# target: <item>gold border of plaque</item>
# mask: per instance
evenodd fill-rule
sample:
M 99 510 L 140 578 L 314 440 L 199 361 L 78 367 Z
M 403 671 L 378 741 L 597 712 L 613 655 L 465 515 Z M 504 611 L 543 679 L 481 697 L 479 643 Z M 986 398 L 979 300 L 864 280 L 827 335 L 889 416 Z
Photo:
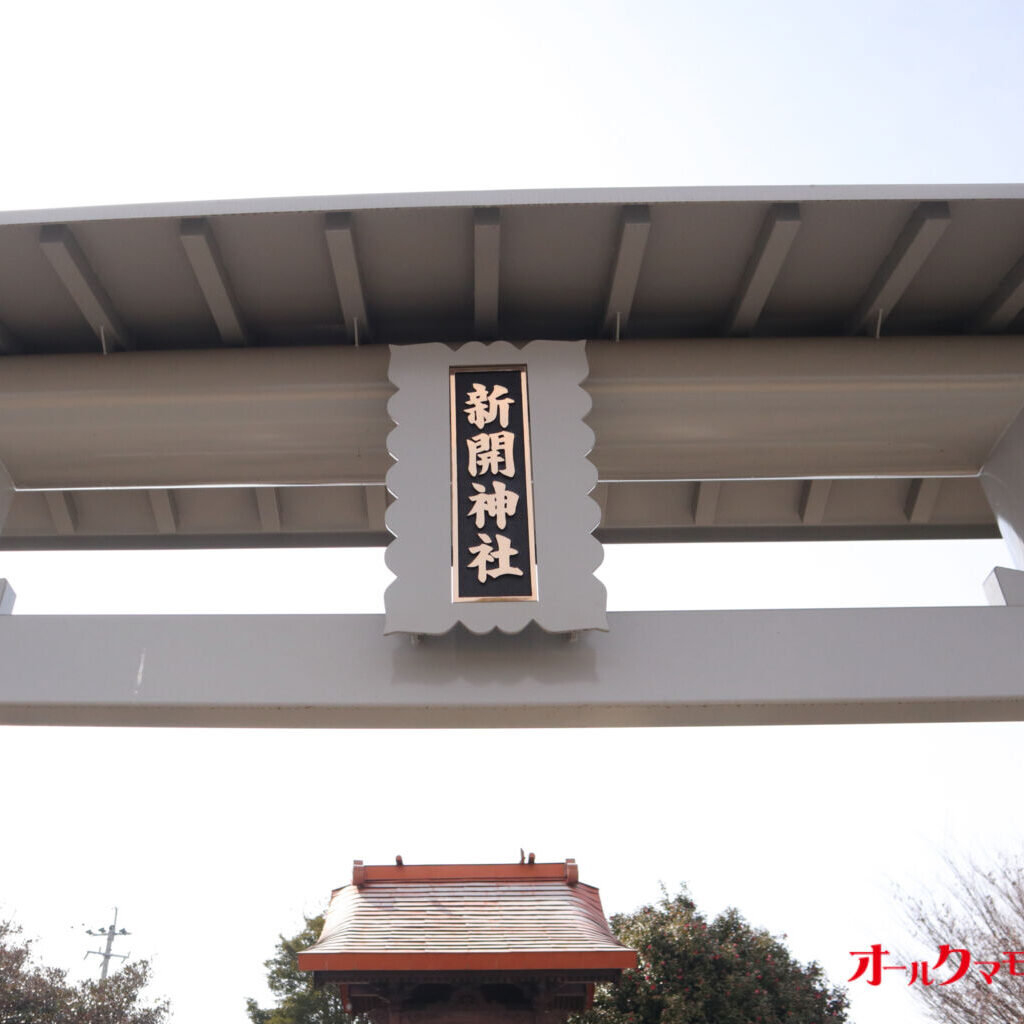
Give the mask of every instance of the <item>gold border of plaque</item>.
M 538 589 L 534 513 L 531 438 L 530 432 L 527 369 L 526 365 L 468 365 L 449 367 L 450 431 L 450 484 L 452 515 L 451 552 L 452 603 L 507 602 L 538 601 Z M 530 590 L 528 594 L 509 596 L 461 596 L 459 592 L 459 577 L 457 559 L 460 513 L 460 498 L 466 498 L 458 493 L 458 456 L 456 416 L 460 410 L 455 389 L 455 375 L 474 372 L 486 373 L 501 372 L 519 372 L 522 401 L 525 497 L 528 522 L 528 557 Z

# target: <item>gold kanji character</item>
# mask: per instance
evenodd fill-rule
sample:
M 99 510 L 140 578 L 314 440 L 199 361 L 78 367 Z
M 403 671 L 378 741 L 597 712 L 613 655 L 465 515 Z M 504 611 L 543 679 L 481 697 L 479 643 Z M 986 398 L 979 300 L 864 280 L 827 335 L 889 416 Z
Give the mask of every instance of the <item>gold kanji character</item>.
M 503 474 L 507 477 L 515 477 L 515 468 L 513 448 L 516 435 L 508 430 L 493 433 L 481 433 L 467 439 L 468 455 L 468 473 L 474 477 L 479 473 Z
M 508 389 L 500 384 L 489 390 L 482 383 L 473 383 L 473 390 L 467 393 L 467 403 L 464 410 L 470 423 L 480 429 L 497 418 L 504 429 L 508 426 L 510 405 L 514 403 L 515 399 L 508 397 Z
M 489 534 L 478 533 L 481 544 L 469 548 L 469 552 L 477 556 L 468 563 L 468 568 L 476 568 L 478 580 L 481 584 L 486 583 L 488 579 L 506 575 L 523 576 L 523 571 L 510 565 L 511 557 L 518 554 L 518 549 L 512 548 L 510 539 L 501 534 L 495 534 L 496 545 Z M 492 561 L 498 564 L 493 568 L 487 568 Z
M 469 496 L 471 506 L 467 516 L 475 516 L 475 524 L 478 529 L 484 526 L 485 516 L 490 516 L 495 519 L 499 529 L 505 529 L 507 517 L 515 514 L 519 498 L 518 494 L 508 489 L 502 481 L 494 481 L 494 492 L 488 493 L 483 485 L 475 483 L 471 485 L 477 493 Z

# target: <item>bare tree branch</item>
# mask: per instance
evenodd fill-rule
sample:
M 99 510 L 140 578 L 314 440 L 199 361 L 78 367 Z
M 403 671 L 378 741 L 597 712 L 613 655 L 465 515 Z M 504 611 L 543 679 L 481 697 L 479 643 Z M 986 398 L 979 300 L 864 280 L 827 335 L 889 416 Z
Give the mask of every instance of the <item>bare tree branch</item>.
M 916 985 L 914 990 L 923 1001 L 931 1017 L 942 1024 L 1018 1024 L 1024 1020 L 1024 977 L 1011 975 L 1007 956 L 1010 951 L 1020 951 L 1017 972 L 1024 972 L 1024 850 L 1016 856 L 1002 855 L 985 867 L 976 858 L 945 859 L 950 879 L 941 897 L 915 895 L 902 889 L 896 890 L 906 923 L 914 938 L 937 953 L 941 945 L 969 951 L 973 963 L 963 978 L 951 984 L 939 984 L 950 976 L 934 971 L 932 985 Z M 989 984 L 977 965 L 978 961 L 1001 961 Z M 902 953 L 908 961 L 915 958 Z

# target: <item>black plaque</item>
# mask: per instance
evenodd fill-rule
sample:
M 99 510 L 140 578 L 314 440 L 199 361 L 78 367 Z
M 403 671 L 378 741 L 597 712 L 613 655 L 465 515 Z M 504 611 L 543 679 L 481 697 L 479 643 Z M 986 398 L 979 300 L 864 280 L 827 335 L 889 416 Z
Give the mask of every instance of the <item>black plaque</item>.
M 450 374 L 452 461 L 452 572 L 454 601 L 505 601 L 538 600 L 534 543 L 532 478 L 526 367 L 477 368 L 451 367 Z

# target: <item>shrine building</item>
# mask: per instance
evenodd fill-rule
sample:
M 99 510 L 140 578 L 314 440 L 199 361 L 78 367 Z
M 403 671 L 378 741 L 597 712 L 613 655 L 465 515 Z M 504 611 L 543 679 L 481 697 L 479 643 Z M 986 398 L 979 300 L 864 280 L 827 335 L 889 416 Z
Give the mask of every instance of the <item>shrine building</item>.
M 615 939 L 604 915 L 598 889 L 579 881 L 577 864 L 571 858 L 562 863 L 535 863 L 531 853 L 528 861 L 514 864 L 402 865 L 367 865 L 355 860 L 351 883 L 333 891 L 320 941 L 298 955 L 300 969 L 313 972 L 316 987 L 337 986 L 347 1012 L 368 1016 L 377 1024 L 471 1024 L 485 1019 L 503 1024 L 555 1024 L 590 1007 L 596 982 L 617 981 L 623 971 L 637 965 L 637 954 Z

